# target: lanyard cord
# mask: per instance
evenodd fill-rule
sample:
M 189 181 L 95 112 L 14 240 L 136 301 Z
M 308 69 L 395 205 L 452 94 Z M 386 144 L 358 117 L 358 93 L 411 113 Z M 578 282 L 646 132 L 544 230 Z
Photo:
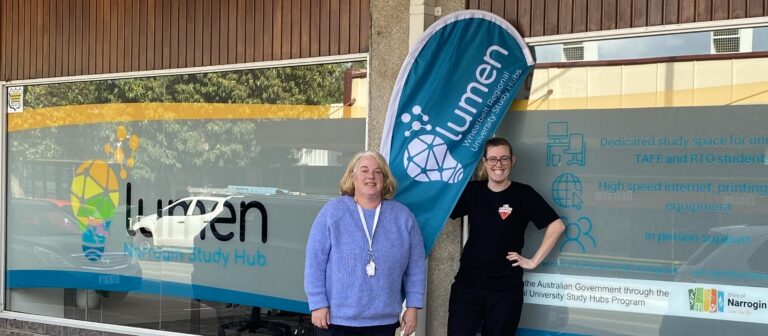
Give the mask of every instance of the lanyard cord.
M 381 201 L 376 208 L 371 232 L 369 233 L 363 213 L 362 209 L 360 205 L 356 203 L 358 211 L 359 216 L 368 242 L 369 247 L 368 252 L 371 253 L 373 252 L 372 246 L 373 236 L 376 230 L 380 212 L 381 206 Z

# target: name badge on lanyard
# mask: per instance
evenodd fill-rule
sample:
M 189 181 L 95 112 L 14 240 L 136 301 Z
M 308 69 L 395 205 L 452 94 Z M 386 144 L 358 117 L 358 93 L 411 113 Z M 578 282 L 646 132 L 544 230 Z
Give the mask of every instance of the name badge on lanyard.
M 372 247 L 373 236 L 374 236 L 376 230 L 380 212 L 381 204 L 380 202 L 376 209 L 373 222 L 372 229 L 370 233 L 367 227 L 361 206 L 358 204 L 356 204 L 363 229 L 365 233 L 366 237 L 368 241 L 368 259 L 369 261 L 365 268 L 367 276 L 372 278 L 375 274 L 376 268 L 373 248 Z

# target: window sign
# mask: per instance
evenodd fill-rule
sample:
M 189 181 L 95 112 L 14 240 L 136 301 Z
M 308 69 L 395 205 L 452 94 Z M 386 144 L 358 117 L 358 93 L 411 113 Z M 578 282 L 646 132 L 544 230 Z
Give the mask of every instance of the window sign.
M 510 138 L 517 159 L 512 178 L 535 186 L 563 218 L 567 230 L 548 260 L 525 280 L 525 301 L 536 309 L 572 316 L 559 321 L 563 332 L 601 334 L 599 323 L 583 328 L 578 319 L 614 321 L 639 314 L 630 328 L 641 328 L 639 333 L 684 334 L 694 325 L 709 329 L 705 334 L 745 334 L 768 325 L 768 279 L 764 261 L 768 254 L 768 135 L 764 126 L 768 120 L 767 73 L 754 73 L 768 58 L 614 66 L 609 65 L 562 69 L 535 69 L 527 111 L 510 111 L 498 134 Z M 546 320 L 532 316 L 522 321 L 526 328 L 553 330 Z M 541 239 L 542 232 L 530 232 L 532 242 Z M 589 83 L 588 88 L 575 87 L 573 83 Z M 548 98 L 536 100 L 548 91 Z
M 7 107 L 7 111 L 10 113 L 23 111 L 23 98 L 24 92 L 23 87 L 9 87 L 7 91 L 8 93 L 7 101 L 8 101 Z
M 124 325 L 213 335 L 241 328 L 259 317 L 290 333 L 309 327 L 303 284 L 304 249 L 310 226 L 321 206 L 338 193 L 337 184 L 344 165 L 353 154 L 364 149 L 366 108 L 356 96 L 368 94 L 363 62 L 358 62 L 214 73 L 24 86 L 24 112 L 8 115 L 8 246 L 7 257 L 8 310 Z M 361 83 L 345 83 L 344 78 Z

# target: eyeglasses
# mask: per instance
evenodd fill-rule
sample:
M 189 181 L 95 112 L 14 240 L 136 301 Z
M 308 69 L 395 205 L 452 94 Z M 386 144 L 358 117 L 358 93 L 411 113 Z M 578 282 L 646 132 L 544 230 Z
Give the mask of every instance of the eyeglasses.
M 503 156 L 496 158 L 498 157 L 491 156 L 493 157 L 488 157 L 485 159 L 487 163 L 491 166 L 493 166 L 500 162 L 503 165 L 510 165 L 511 163 L 511 157 L 509 156 Z
M 360 175 L 367 176 L 371 174 L 372 173 L 375 177 L 380 178 L 378 177 L 383 177 L 383 171 L 379 169 L 369 170 L 371 169 L 364 168 L 356 171 L 352 174 L 357 174 L 359 173 Z

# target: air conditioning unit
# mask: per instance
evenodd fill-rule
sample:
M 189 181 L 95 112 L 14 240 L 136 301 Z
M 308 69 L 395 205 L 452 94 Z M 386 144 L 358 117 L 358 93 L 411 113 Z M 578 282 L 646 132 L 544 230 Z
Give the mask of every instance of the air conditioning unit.
M 591 40 L 587 42 L 571 42 L 563 43 L 562 48 L 562 55 L 561 59 L 564 61 L 584 61 L 597 60 L 597 44 Z
M 563 59 L 566 61 L 577 61 L 584 60 L 584 47 L 582 42 L 573 42 L 569 43 L 563 43 Z
M 726 29 L 714 31 L 712 33 L 711 53 L 714 54 L 727 53 L 744 52 L 748 52 L 752 50 L 752 29 Z

